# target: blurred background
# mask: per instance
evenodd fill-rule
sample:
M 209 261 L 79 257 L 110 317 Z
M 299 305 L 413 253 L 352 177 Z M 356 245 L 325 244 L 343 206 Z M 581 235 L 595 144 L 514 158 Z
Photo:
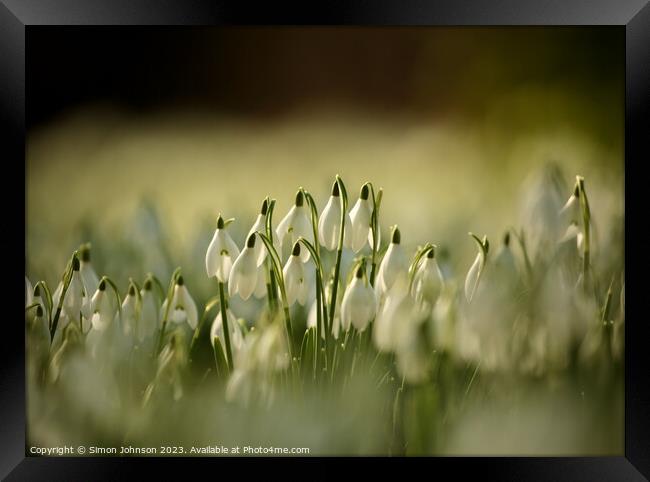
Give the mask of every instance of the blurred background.
M 383 229 L 399 223 L 404 243 L 411 247 L 429 241 L 448 249 L 451 265 L 462 272 L 470 265 L 475 249 L 468 230 L 499 239 L 506 228 L 520 225 L 520 205 L 530 177 L 549 161 L 561 166 L 570 190 L 576 173 L 586 177 L 595 219 L 623 209 L 624 31 L 619 28 L 113 28 L 60 31 L 37 26 L 28 38 L 27 247 L 28 277 L 57 283 L 71 251 L 84 241 L 93 242 L 96 269 L 124 286 L 129 275 L 139 279 L 149 270 L 164 278 L 179 264 L 200 299 L 214 291 L 203 271 L 204 257 L 219 213 L 238 219 L 231 231 L 240 246 L 265 195 L 277 198 L 277 222 L 291 205 L 297 188 L 304 185 L 324 207 L 335 173 L 344 177 L 353 203 L 363 182 L 369 180 L 385 190 L 381 222 Z

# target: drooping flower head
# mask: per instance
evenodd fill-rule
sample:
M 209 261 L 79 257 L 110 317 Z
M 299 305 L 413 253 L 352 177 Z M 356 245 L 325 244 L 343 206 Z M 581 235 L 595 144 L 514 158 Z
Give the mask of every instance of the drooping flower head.
M 80 258 L 80 272 L 81 278 L 88 296 L 91 294 L 96 292 L 100 282 L 91 262 L 91 253 L 90 244 L 86 243 L 81 247 L 79 252 Z
M 247 235 L 247 239 L 249 239 L 251 235 L 259 231 L 266 234 L 266 217 L 268 212 L 269 202 L 267 197 L 263 202 L 259 213 L 253 225 Z M 254 246 L 255 256 L 257 261 L 257 265 L 260 266 L 265 260 L 267 255 L 267 251 L 263 243 L 259 242 Z M 279 244 L 278 238 L 276 232 L 272 229 L 273 243 L 277 247 Z
M 300 245 L 297 241 L 293 247 L 292 253 L 289 259 L 286 263 L 283 269 L 283 274 L 287 299 L 289 306 L 293 305 L 297 300 L 300 305 L 305 305 L 309 292 L 309 279 L 306 274 L 312 270 L 306 270 L 304 264 L 301 260 L 301 249 Z
M 72 261 L 72 266 L 73 270 L 71 280 L 64 298 L 63 308 L 67 317 L 71 320 L 78 320 L 80 316 L 85 294 L 84 286 L 79 273 L 80 267 L 80 263 L 77 257 L 74 257 Z
M 467 274 L 465 282 L 465 295 L 468 302 L 470 303 L 478 287 L 479 282 L 485 266 L 490 243 L 484 235 L 483 241 L 471 233 L 470 234 L 477 243 L 479 248 L 479 251 L 474 261 Z
M 257 236 L 254 232 L 248 236 L 246 245 L 237 258 L 232 266 L 230 273 L 228 285 L 229 295 L 231 297 L 238 293 L 243 300 L 247 300 L 255 290 L 257 285 L 258 276 L 263 274 L 258 268 L 255 246 L 263 244 L 262 242 L 256 243 Z
M 443 276 L 440 270 L 435 257 L 435 247 L 432 246 L 421 261 L 417 268 L 413 279 L 412 290 L 412 295 L 418 303 L 425 303 L 432 308 L 434 307 L 444 286 L 444 281 Z
M 355 252 L 359 252 L 367 243 L 372 241 L 371 223 L 372 211 L 372 207 L 369 200 L 369 194 L 370 192 L 368 182 L 362 186 L 359 197 L 349 214 L 351 222 L 351 247 Z
M 37 303 L 41 308 L 44 314 L 43 316 L 48 319 L 48 308 L 45 302 L 41 293 L 41 287 L 38 283 L 33 290 L 33 296 L 30 304 Z
M 192 329 L 196 328 L 198 321 L 198 317 L 197 308 L 195 302 L 191 296 L 185 285 L 183 276 L 179 276 L 176 282 L 170 308 L 169 319 L 170 320 L 176 323 L 181 323 L 186 321 Z M 162 307 L 162 312 L 166 311 L 167 301 L 166 299 Z
M 404 323 L 413 309 L 414 303 L 408 292 L 408 283 L 406 271 L 397 273 L 397 278 L 389 290 L 385 292 L 385 299 L 383 305 L 379 308 L 373 328 L 372 334 L 375 345 L 380 351 L 388 352 L 393 351 L 397 348 L 399 339 L 401 338 L 400 329 L 404 327 Z
M 99 284 L 97 290 L 93 296 L 91 302 L 91 311 L 92 309 L 91 321 L 93 329 L 99 331 L 105 331 L 110 326 L 116 315 L 116 309 L 114 308 L 111 296 L 106 291 L 106 282 L 103 278 Z
M 206 253 L 206 269 L 208 277 L 215 277 L 222 283 L 226 283 L 229 277 L 231 268 L 233 263 L 239 254 L 239 249 L 226 230 L 225 222 L 220 214 L 217 220 L 217 227 L 215 233 Z
M 276 231 L 280 246 L 280 252 L 285 245 L 294 246 L 300 237 L 306 238 L 312 245 L 314 241 L 312 227 L 307 207 L 305 205 L 305 197 L 301 188 L 296 194 L 295 202 L 287 214 L 278 225 Z M 310 256 L 309 250 L 304 249 L 300 255 L 302 262 L 308 261 Z
M 392 233 L 391 242 L 381 262 L 378 273 L 375 285 L 379 294 L 384 294 L 393 286 L 399 274 L 407 271 L 408 267 L 408 263 L 401 244 L 401 234 L 399 228 L 395 226 Z
M 343 297 L 341 305 L 341 321 L 343 330 L 347 331 L 352 324 L 359 332 L 364 331 L 370 322 L 375 317 L 377 309 L 377 302 L 375 292 L 365 279 L 364 266 L 359 266 L 352 281 L 348 286 Z
M 320 217 L 318 227 L 320 242 L 327 250 L 332 251 L 337 249 L 340 237 L 341 217 L 341 202 L 339 186 L 337 181 L 335 181 L 332 188 L 331 195 Z M 351 242 L 350 229 L 351 223 L 350 216 L 346 213 L 345 218 L 344 241 L 343 245 L 350 248 Z
M 510 246 L 510 233 L 506 232 L 504 236 L 502 245 L 493 260 L 493 264 L 495 279 L 495 281 L 509 289 L 515 286 L 518 282 L 519 274 L 515 257 Z
M 51 344 L 50 339 L 50 335 L 47 317 L 45 316 L 45 312 L 41 304 L 36 307 L 36 311 L 34 319 L 28 323 L 28 332 L 34 344 L 30 343 L 30 347 L 42 350 L 46 353 L 48 352 Z
M 25 306 L 29 306 L 32 302 L 33 291 L 33 287 L 26 275 L 25 278 Z
M 559 212 L 560 215 L 570 221 L 578 222 L 580 215 L 579 205 L 580 206 L 579 198 L 580 194 L 579 187 L 576 183 L 574 190 L 569 198 Z
M 578 253 L 582 253 L 584 245 L 584 236 L 582 231 L 579 227 L 577 222 L 572 221 L 567 228 L 567 229 L 562 237 L 559 241 L 559 245 L 560 244 L 571 242 L 575 243 Z
M 138 321 L 137 298 L 135 286 L 131 284 L 128 292 L 122 303 L 122 327 L 124 335 L 131 336 L 135 336 L 137 331 Z
M 141 341 L 153 335 L 157 329 L 159 313 L 158 308 L 158 303 L 155 296 L 152 291 L 152 283 L 151 279 L 146 279 L 141 290 L 141 310 L 137 333 L 138 339 Z

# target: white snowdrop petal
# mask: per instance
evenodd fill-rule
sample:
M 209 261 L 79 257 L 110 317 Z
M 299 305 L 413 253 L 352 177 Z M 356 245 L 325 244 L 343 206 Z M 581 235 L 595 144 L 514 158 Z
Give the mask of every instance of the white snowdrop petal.
M 206 271 L 208 277 L 212 277 L 216 276 L 219 255 L 218 238 L 216 231 L 210 243 L 206 253 Z
M 476 290 L 478 283 L 478 278 L 480 273 L 481 259 L 481 254 L 479 253 L 467 274 L 465 282 L 465 295 L 468 302 L 471 301 Z
M 257 274 L 256 278 L 257 278 L 255 289 L 253 293 L 254 297 L 259 299 L 264 297 L 267 293 L 265 265 L 260 265 L 257 269 Z
M 80 275 L 85 288 L 87 293 L 94 293 L 98 289 L 100 281 L 90 261 L 80 261 Z
M 185 285 L 177 285 L 176 287 L 179 293 L 178 300 L 177 302 L 181 302 L 184 310 L 185 314 L 182 321 L 186 321 L 192 329 L 196 328 L 198 321 L 198 315 L 197 308 L 195 302 L 191 296 Z
M 365 245 L 368 239 L 370 231 L 371 211 L 368 200 L 364 200 L 359 198 L 349 213 L 351 229 L 351 240 L 350 238 L 351 247 L 355 252 L 359 252 Z
M 338 197 L 330 196 L 327 204 L 320 216 L 318 228 L 320 240 L 321 244 L 327 249 L 331 251 L 337 248 L 339 235 L 340 221 L 340 203 Z
M 153 293 L 149 290 L 141 289 L 141 310 L 139 327 L 138 332 L 138 339 L 141 341 L 150 336 L 155 332 L 158 324 L 158 314 L 156 301 Z
M 29 306 L 33 301 L 33 287 L 31 283 L 27 277 L 25 275 L 25 306 Z

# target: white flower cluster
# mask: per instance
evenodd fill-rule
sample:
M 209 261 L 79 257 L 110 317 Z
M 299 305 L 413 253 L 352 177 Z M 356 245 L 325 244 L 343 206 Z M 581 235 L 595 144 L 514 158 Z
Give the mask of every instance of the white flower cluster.
M 421 382 L 430 375 L 432 353 L 438 351 L 479 364 L 486 370 L 521 370 L 534 373 L 567 367 L 575 347 L 592 331 L 579 353 L 588 359 L 604 341 L 602 327 L 594 331 L 589 323 L 600 316 L 605 323 L 613 319 L 606 308 L 601 314 L 593 296 L 584 294 L 595 289 L 591 281 L 591 219 L 582 177 L 577 180 L 575 190 L 564 207 L 545 188 L 535 191 L 541 198 L 524 202 L 524 209 L 533 210 L 536 255 L 531 259 L 523 233 L 508 231 L 497 253 L 492 257 L 488 238 L 471 235 L 479 249 L 465 276 L 462 292 L 457 279 L 443 274 L 437 258 L 438 246 L 427 243 L 408 256 L 399 227 L 392 227 L 388 245 L 382 248 L 378 216 L 381 199 L 370 182 L 363 185 L 350 211 L 344 184 L 338 176 L 320 216 L 311 194 L 300 187 L 289 211 L 274 228 L 272 218 L 275 201 L 266 197 L 241 247 L 232 239 L 228 226 L 234 221 L 219 217 L 205 256 L 206 275 L 217 280 L 219 295 L 206 305 L 204 315 L 214 306 L 219 306 L 208 333 L 218 363 L 230 373 L 227 394 L 232 399 L 272 398 L 274 387 L 271 374 L 290 368 L 297 359 L 292 320 L 296 305 L 310 306 L 305 326 L 314 332 L 316 360 L 324 356 L 323 367 L 332 364 L 330 345 L 350 336 L 367 337 L 377 351 L 393 354 L 399 374 L 410 382 Z M 80 337 L 95 359 L 103 352 L 125 353 L 136 345 L 153 348 L 159 355 L 159 376 L 172 384 L 175 398 L 182 393 L 177 367 L 187 354 L 179 346 L 202 335 L 203 320 L 179 270 L 173 274 L 167 294 L 154 276 L 148 276 L 141 290 L 132 280 L 123 301 L 111 279 L 97 276 L 90 261 L 90 246 L 84 246 L 72 258 L 67 272 L 51 298 L 43 281 L 33 287 L 26 277 L 26 307 L 36 310 L 29 322 L 30 337 L 48 353 L 78 345 Z M 236 296 L 245 301 L 252 297 L 268 301 L 269 321 L 249 330 L 247 323 L 237 318 L 228 301 Z M 612 352 L 620 354 L 622 320 L 612 330 Z M 552 234 L 539 229 L 539 216 L 547 216 Z M 517 235 L 522 255 L 514 255 L 510 236 Z

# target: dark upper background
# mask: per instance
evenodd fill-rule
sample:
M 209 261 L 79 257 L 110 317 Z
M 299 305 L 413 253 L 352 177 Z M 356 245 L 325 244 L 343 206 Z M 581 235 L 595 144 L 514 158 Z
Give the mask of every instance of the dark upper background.
M 131 28 L 127 27 L 71 28 L 30 27 L 27 37 L 27 117 L 28 129 L 50 120 L 68 108 L 91 101 L 113 101 L 142 112 L 163 107 L 194 104 L 221 113 L 249 116 L 283 115 L 300 106 L 339 104 L 372 112 L 430 116 L 452 111 L 473 115 L 482 111 L 487 100 L 522 83 L 534 82 L 594 93 L 594 103 L 602 91 L 622 88 L 624 61 L 624 32 L 622 28 L 568 28 L 546 27 L 524 28 L 207 28 L 167 27 Z
M 622 27 L 392 28 L 245 28 L 129 27 L 69 28 L 29 27 L 27 37 L 27 217 L 28 277 L 55 280 L 71 251 L 86 240 L 94 244 L 101 270 L 121 280 L 152 270 L 164 279 L 170 266 L 146 258 L 137 249 L 151 252 L 151 240 L 137 230 L 146 224 L 137 217 L 144 199 L 156 208 L 168 234 L 170 256 L 206 295 L 211 286 L 202 283 L 203 257 L 218 211 L 242 220 L 230 228 L 239 244 L 265 195 L 276 197 L 279 217 L 287 210 L 299 185 L 311 190 L 320 205 L 325 202 L 334 174 L 340 173 L 354 194 L 369 179 L 385 189 L 383 229 L 399 222 L 405 244 L 412 246 L 427 241 L 451 246 L 452 260 L 460 271 L 476 255 L 467 235 L 469 229 L 499 240 L 507 226 L 519 225 L 529 175 L 539 172 L 549 160 L 560 163 L 570 184 L 577 173 L 588 178 L 593 209 L 603 226 L 622 211 L 622 189 L 625 35 Z M 617 236 L 619 231 L 603 227 L 602 231 Z

